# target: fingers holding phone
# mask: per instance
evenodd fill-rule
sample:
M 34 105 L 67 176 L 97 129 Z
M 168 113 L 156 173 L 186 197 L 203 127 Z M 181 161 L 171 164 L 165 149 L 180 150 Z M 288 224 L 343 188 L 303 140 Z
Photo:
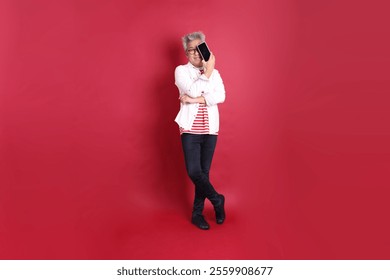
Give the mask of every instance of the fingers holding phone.
M 215 57 L 213 53 L 211 52 L 210 51 L 210 56 L 208 61 L 202 60 L 203 65 L 204 69 L 204 73 L 208 78 L 210 77 L 213 70 L 214 70 L 215 64 Z
M 202 62 L 204 70 L 204 74 L 209 78 L 210 78 L 211 74 L 214 69 L 215 65 L 215 58 L 214 56 L 211 52 L 206 43 L 207 42 L 203 42 L 196 46 L 198 52 L 202 58 Z

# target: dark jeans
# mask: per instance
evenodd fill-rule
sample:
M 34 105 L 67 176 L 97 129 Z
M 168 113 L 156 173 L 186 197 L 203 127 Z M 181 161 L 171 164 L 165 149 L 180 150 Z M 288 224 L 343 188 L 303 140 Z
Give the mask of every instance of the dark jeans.
M 219 194 L 218 194 L 209 180 L 209 174 L 213 156 L 217 141 L 217 135 L 200 135 L 184 133 L 181 136 L 182 145 L 184 153 L 186 168 L 188 174 L 195 186 L 195 197 L 194 201 L 193 214 L 202 214 L 205 198 L 209 199 L 214 206 L 220 202 Z

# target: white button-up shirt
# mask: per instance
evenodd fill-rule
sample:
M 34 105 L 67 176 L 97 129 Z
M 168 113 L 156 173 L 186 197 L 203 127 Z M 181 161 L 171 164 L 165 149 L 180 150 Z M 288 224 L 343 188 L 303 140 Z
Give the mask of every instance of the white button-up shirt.
M 186 94 L 193 98 L 203 96 L 206 102 L 209 119 L 209 133 L 212 134 L 218 133 L 219 129 L 219 113 L 217 104 L 225 101 L 225 90 L 223 82 L 218 70 L 214 69 L 209 79 L 203 74 L 200 73 L 200 69 L 194 66 L 189 61 L 187 64 L 176 67 L 175 72 L 175 83 L 179 90 L 180 96 Z M 174 121 L 181 127 L 186 130 L 192 129 L 191 128 L 198 111 L 199 103 L 180 103 L 180 110 Z

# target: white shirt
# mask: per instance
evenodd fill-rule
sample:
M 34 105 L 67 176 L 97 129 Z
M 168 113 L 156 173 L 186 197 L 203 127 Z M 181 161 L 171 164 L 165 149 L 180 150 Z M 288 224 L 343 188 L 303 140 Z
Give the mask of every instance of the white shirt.
M 200 69 L 194 66 L 189 61 L 187 64 L 176 67 L 175 72 L 175 83 L 179 90 L 180 96 L 186 94 L 191 97 L 194 98 L 202 96 L 205 98 L 209 119 L 209 124 L 210 134 L 216 134 L 219 130 L 219 113 L 217 104 L 225 102 L 225 90 L 223 82 L 218 70 L 214 69 L 209 79 L 203 74 L 200 73 Z M 191 128 L 198 111 L 199 103 L 180 103 L 180 110 L 174 121 L 179 124 L 178 125 L 186 130 L 192 129 Z

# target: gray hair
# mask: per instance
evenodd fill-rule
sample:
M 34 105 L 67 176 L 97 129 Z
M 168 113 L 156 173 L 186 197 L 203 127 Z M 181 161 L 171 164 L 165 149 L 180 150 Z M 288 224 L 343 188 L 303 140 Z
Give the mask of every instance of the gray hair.
M 205 35 L 202 31 L 198 31 L 196 32 L 190 33 L 183 36 L 182 39 L 183 46 L 185 51 L 187 50 L 187 44 L 192 41 L 198 39 L 200 39 L 202 43 L 203 42 L 205 41 Z

